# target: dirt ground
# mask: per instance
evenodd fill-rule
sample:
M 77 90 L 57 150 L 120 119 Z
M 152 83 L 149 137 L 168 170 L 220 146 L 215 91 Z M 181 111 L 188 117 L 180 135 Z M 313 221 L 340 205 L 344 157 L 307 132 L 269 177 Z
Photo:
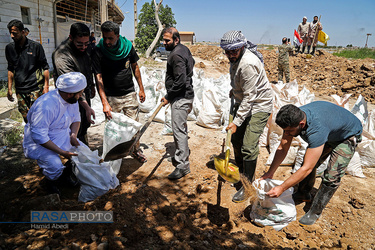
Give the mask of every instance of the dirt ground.
M 160 135 L 164 124 L 152 123 L 141 139 L 141 146 L 148 158 L 147 163 L 141 164 L 129 157 L 124 158 L 118 177 L 120 184 L 117 188 L 91 202 L 81 204 L 77 200 L 79 188 L 61 188 L 62 195 L 58 197 L 45 193 L 43 177 L 35 161 L 24 158 L 20 145 L 5 150 L 0 159 L 0 222 L 30 222 L 30 211 L 58 210 L 69 211 L 114 211 L 114 224 L 69 224 L 67 229 L 32 229 L 30 224 L 0 224 L 0 249 L 202 249 L 359 249 L 375 249 L 375 172 L 374 168 L 362 169 L 367 178 L 359 178 L 348 175 L 344 176 L 340 187 L 315 225 L 304 227 L 299 226 L 298 221 L 308 209 L 309 204 L 302 203 L 296 205 L 297 219 L 280 231 L 276 231 L 271 227 L 259 227 L 252 223 L 249 216 L 251 208 L 250 202 L 236 204 L 231 201 L 235 189 L 231 183 L 220 181 L 213 164 L 213 155 L 219 155 L 225 134 L 220 131 L 201 127 L 189 120 L 191 174 L 177 181 L 170 181 L 166 177 L 174 168 L 168 160 L 174 150 L 173 136 Z M 374 60 L 350 60 L 335 57 L 327 53 L 319 53 L 319 56 L 309 59 L 302 55 L 291 58 L 291 77 L 307 87 L 321 98 L 329 100 L 329 95 L 333 93 L 341 94 L 352 93 L 356 98 L 360 93 L 370 102 L 374 102 Z M 228 64 L 221 50 L 215 47 L 191 46 L 191 50 L 196 60 L 196 67 L 205 70 L 205 77 L 217 77 L 228 72 Z M 263 50 L 268 77 L 273 82 L 277 81 L 277 59 L 275 51 Z M 90 148 L 102 151 L 103 124 L 89 129 L 89 138 Z M 267 169 L 265 163 L 269 155 L 267 148 L 261 147 L 256 174 L 259 178 Z M 290 176 L 291 167 L 280 167 L 274 178 L 284 180 Z M 321 183 L 319 177 L 315 184 L 314 193 Z M 141 122 L 145 122 L 144 114 L 141 114 Z

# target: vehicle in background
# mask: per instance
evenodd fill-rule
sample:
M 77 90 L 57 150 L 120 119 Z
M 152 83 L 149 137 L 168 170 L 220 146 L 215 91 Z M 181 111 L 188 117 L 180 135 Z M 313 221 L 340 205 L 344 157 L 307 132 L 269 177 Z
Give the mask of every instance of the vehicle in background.
M 167 51 L 164 46 L 159 46 L 161 47 L 157 47 L 156 50 L 156 57 L 168 57 L 168 56 L 170 53 L 170 51 Z

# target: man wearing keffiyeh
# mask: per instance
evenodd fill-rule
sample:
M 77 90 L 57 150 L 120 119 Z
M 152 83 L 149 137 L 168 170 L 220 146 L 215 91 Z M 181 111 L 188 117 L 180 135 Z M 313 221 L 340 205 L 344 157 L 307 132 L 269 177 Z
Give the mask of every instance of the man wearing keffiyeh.
M 232 88 L 230 92 L 230 96 L 233 104 L 230 109 L 230 112 L 233 116 L 233 121 L 228 125 L 227 130 L 231 129 L 233 134 L 231 141 L 234 149 L 235 159 L 237 165 L 241 173 L 243 174 L 252 182 L 254 178 L 259 150 L 259 138 L 262 133 L 272 111 L 272 96 L 271 87 L 265 72 L 262 54 L 257 51 L 257 46 L 247 40 L 241 31 L 229 31 L 223 35 L 220 45 L 224 50 L 230 62 L 230 75 Z M 243 202 L 248 198 L 241 183 L 237 188 L 239 189 L 232 198 L 233 202 Z

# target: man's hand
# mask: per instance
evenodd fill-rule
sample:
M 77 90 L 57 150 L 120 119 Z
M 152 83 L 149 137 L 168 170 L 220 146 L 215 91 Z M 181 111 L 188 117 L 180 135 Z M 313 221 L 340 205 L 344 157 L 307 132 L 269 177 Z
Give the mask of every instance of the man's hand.
M 44 85 L 43 90 L 43 94 L 45 94 L 49 92 L 49 86 L 48 85 Z
M 141 103 L 143 103 L 144 102 L 146 98 L 145 93 L 143 90 L 140 90 L 139 93 L 139 98 Z
M 261 177 L 260 176 L 260 180 L 271 179 L 273 178 L 273 174 L 268 172 L 266 173 Z
M 232 130 L 232 134 L 234 134 L 235 133 L 237 129 L 237 124 L 236 126 L 233 122 L 231 123 L 230 123 L 226 129 L 227 132 L 230 128 Z
M 104 112 L 107 119 L 110 120 L 112 119 L 111 113 L 112 109 L 110 105 L 108 103 L 104 105 L 103 106 L 103 112 Z
M 165 97 L 162 97 L 161 102 L 165 103 L 163 105 L 163 106 L 167 105 L 169 102 Z
M 92 124 L 96 124 L 95 123 L 94 121 L 96 119 L 95 116 L 95 112 L 92 108 L 88 108 L 87 110 L 86 108 L 86 116 L 87 120 Z M 91 118 L 92 116 L 94 120 L 93 120 Z
M 11 89 L 8 89 L 7 96 L 8 100 L 11 102 L 13 102 L 14 101 L 13 94 Z
M 273 188 L 268 192 L 265 194 L 267 195 L 271 198 L 276 198 L 278 197 L 285 191 L 283 187 L 281 186 L 283 185 L 278 185 L 280 186 L 277 186 Z
M 64 152 L 60 154 L 62 156 L 67 159 L 71 159 L 72 156 L 78 156 L 78 154 L 67 151 L 64 151 Z

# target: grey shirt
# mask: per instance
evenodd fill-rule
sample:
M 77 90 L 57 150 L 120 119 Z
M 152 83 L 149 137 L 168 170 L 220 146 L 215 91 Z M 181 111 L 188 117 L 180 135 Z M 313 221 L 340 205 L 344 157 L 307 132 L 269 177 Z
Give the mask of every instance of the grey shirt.
M 270 83 L 269 82 L 263 65 L 259 58 L 250 51 L 246 49 L 240 60 L 235 63 L 231 63 L 230 68 L 230 72 L 232 91 L 235 104 L 239 106 L 238 110 L 233 122 L 237 126 L 241 126 L 246 118 L 258 112 L 264 112 L 271 113 L 273 108 L 273 97 Z

